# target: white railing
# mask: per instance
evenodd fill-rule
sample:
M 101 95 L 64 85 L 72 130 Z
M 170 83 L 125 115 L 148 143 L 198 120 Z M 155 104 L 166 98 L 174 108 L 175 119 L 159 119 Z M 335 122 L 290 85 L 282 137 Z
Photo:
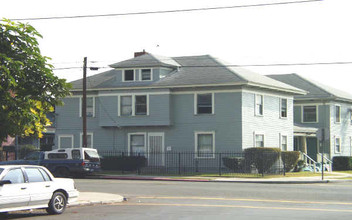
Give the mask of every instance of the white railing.
M 316 164 L 317 162 L 315 161 L 305 153 L 303 152 L 301 152 L 301 157 L 303 161 L 304 161 L 306 165 L 313 169 L 313 172 L 316 172 L 317 171 L 316 167 L 317 169 Z
M 332 166 L 333 162 L 325 156 L 323 154 L 323 158 L 326 162 L 324 164 L 323 160 L 322 163 L 325 169 L 326 167 L 327 171 L 332 172 Z M 319 154 L 320 158 L 322 155 L 320 152 Z

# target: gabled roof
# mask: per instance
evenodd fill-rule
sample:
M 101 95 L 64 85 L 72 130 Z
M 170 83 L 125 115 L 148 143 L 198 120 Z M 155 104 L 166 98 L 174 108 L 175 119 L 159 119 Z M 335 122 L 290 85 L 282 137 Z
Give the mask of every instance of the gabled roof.
M 286 92 L 294 94 L 305 94 L 305 91 L 273 79 L 250 71 L 239 67 L 231 67 L 224 62 L 209 55 L 197 56 L 169 57 L 164 57 L 151 54 L 144 54 L 144 55 L 110 65 L 115 68 L 132 68 L 155 67 L 167 67 L 174 70 L 165 77 L 157 81 L 125 83 L 116 81 L 117 70 L 112 70 L 92 76 L 87 78 L 87 89 L 114 89 L 130 87 L 137 88 L 169 88 L 207 86 L 229 86 L 234 85 L 256 87 Z M 73 90 L 78 90 L 82 89 L 82 80 L 77 80 L 72 82 L 73 86 Z
M 352 100 L 352 95 L 348 93 L 331 87 L 320 83 L 310 79 L 305 78 L 297 74 L 283 74 L 279 75 L 268 75 L 268 77 L 272 78 L 279 81 L 289 84 L 295 87 L 299 88 L 308 92 L 308 94 L 304 95 L 298 95 L 294 98 L 298 100 L 317 99 L 337 99 L 339 100 L 351 102 Z

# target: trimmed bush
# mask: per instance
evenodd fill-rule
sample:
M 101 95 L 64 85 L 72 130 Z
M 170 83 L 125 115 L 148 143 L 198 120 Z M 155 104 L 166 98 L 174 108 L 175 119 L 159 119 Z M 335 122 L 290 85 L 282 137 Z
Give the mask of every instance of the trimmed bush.
M 297 151 L 282 151 L 281 153 L 281 157 L 285 167 L 285 172 L 288 172 L 294 169 L 295 165 L 296 166 L 299 159 L 300 153 Z
M 108 157 L 103 157 L 101 160 L 101 166 L 103 170 L 110 170 L 129 171 L 135 171 L 141 168 L 146 166 L 147 162 L 146 158 L 143 156 L 106 156 Z
M 244 162 L 244 158 L 238 157 L 224 157 L 226 158 L 222 158 L 224 166 L 226 166 L 226 167 L 234 172 L 238 172 L 243 171 Z
M 244 151 L 245 155 L 245 159 L 246 163 L 250 166 L 252 165 L 257 169 L 259 173 L 264 173 L 268 171 L 274 164 L 279 158 L 279 157 L 281 150 L 278 148 L 248 148 Z
M 337 157 L 333 157 L 333 170 L 341 171 L 348 170 L 352 170 L 352 157 L 344 156 L 335 156 Z

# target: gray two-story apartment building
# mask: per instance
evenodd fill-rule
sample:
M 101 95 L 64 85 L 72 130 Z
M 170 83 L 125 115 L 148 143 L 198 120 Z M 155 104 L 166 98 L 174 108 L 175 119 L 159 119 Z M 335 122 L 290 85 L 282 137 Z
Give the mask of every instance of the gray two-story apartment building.
M 196 158 L 213 159 L 216 152 L 241 152 L 244 148 L 257 147 L 277 147 L 286 150 L 293 150 L 293 96 L 298 95 L 304 95 L 305 91 L 270 78 L 241 68 L 228 66 L 223 62 L 209 55 L 199 56 L 171 57 L 164 57 L 146 53 L 111 65 L 113 69 L 87 78 L 87 127 L 88 145 L 99 150 L 117 150 L 131 153 L 170 152 L 193 152 Z M 82 96 L 82 80 L 73 81 L 72 96 L 64 99 L 65 105 L 56 107 L 56 133 L 55 142 L 57 148 L 73 148 L 82 146 L 82 120 L 81 116 Z M 164 163 L 163 158 L 159 158 L 160 166 Z
M 320 161 L 319 153 L 324 153 L 326 157 L 331 159 L 335 156 L 352 156 L 352 95 L 334 88 L 330 87 L 309 79 L 303 77 L 297 74 L 285 74 L 281 75 L 269 75 L 269 77 L 301 89 L 307 91 L 306 95 L 298 94 L 294 96 L 294 149 L 307 153 L 314 161 Z

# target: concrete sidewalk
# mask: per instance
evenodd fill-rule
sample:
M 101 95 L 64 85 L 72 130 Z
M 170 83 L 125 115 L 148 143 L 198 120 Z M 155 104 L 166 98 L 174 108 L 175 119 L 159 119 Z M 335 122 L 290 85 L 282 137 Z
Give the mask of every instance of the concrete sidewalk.
M 106 179 L 127 180 L 133 180 L 156 181 L 177 181 L 200 182 L 226 182 L 249 183 L 260 183 L 293 184 L 298 184 L 317 183 L 340 182 L 352 181 L 352 179 L 343 179 L 346 178 L 352 178 L 351 174 L 340 173 L 334 172 L 334 176 L 328 175 L 324 176 L 323 181 L 321 176 L 307 177 L 288 177 L 266 178 L 242 178 L 220 177 L 162 177 L 154 176 L 132 175 L 102 175 L 96 176 L 93 178 L 102 179 Z
M 107 204 L 123 202 L 124 201 L 124 197 L 120 195 L 116 194 L 107 193 L 89 192 L 80 192 L 78 199 L 76 202 L 67 205 L 70 207 L 75 206 L 91 205 L 100 204 Z

